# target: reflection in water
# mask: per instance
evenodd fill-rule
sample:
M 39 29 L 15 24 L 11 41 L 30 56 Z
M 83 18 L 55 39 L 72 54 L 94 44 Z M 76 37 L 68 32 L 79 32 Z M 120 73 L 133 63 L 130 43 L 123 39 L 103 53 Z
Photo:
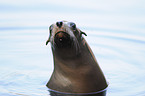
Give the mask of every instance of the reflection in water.
M 88 93 L 77 93 L 79 94 L 71 93 L 65 93 L 52 90 L 49 90 L 50 94 L 50 96 L 106 96 L 106 92 L 107 90 L 106 89 L 98 92 Z

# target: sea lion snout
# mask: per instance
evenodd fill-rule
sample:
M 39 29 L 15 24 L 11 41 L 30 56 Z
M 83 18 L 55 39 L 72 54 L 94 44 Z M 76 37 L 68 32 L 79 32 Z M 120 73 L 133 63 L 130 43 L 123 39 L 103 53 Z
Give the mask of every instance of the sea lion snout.
M 55 34 L 54 41 L 56 45 L 56 46 L 60 48 L 61 47 L 70 47 L 71 45 L 72 40 L 69 34 L 65 32 L 61 31 L 59 32 L 58 32 Z

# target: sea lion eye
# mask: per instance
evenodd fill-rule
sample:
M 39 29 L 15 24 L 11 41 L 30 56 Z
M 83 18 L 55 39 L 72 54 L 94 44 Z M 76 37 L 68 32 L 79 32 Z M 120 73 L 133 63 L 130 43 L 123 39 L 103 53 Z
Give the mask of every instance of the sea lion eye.
M 72 30 L 76 30 L 76 24 L 72 22 L 71 21 L 70 26 L 74 29 Z

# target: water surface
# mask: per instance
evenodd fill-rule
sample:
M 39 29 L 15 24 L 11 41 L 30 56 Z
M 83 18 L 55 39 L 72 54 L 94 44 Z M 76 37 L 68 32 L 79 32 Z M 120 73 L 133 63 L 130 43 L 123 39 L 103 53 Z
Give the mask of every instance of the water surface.
M 35 0 L 35 2 L 31 0 L 24 0 L 26 1 L 16 0 L 11 1 L 9 0 L 0 1 L 0 91 L 0 96 L 50 96 L 48 90 L 45 86 L 49 79 L 51 75 L 53 68 L 53 57 L 51 51 L 50 45 L 46 47 L 45 43 L 48 37 L 48 26 L 55 22 L 59 20 L 63 20 L 72 21 L 76 23 L 78 27 L 89 35 L 85 39 L 87 40 L 93 51 L 101 68 L 102 69 L 109 84 L 107 92 L 107 96 L 145 96 L 145 81 L 144 83 L 145 75 L 145 34 L 145 6 L 144 8 L 145 0 L 127 0 L 129 1 L 121 0 L 122 1 L 108 0 L 110 1 L 104 0 L 99 1 L 91 0 L 87 0 L 82 2 L 81 0 L 74 0 L 68 1 L 64 0 L 60 1 L 52 0 Z

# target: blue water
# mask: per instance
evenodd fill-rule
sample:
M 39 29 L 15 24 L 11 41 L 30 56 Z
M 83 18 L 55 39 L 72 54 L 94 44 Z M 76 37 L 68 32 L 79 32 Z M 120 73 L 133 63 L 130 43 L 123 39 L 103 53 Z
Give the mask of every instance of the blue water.
M 143 0 L 104 0 L 63 0 L 55 1 L 57 0 L 22 0 L 1 0 L 0 3 L 0 96 L 49 96 L 49 92 L 45 85 L 48 81 L 51 75 L 53 68 L 53 59 L 50 46 L 46 46 L 45 43 L 48 37 L 48 26 L 55 22 L 59 20 L 64 20 L 71 21 L 75 22 L 82 31 L 86 32 L 88 36 L 85 38 L 91 47 L 98 61 L 100 66 L 104 73 L 109 85 L 107 92 L 107 96 L 145 96 L 145 30 L 145 1 Z

